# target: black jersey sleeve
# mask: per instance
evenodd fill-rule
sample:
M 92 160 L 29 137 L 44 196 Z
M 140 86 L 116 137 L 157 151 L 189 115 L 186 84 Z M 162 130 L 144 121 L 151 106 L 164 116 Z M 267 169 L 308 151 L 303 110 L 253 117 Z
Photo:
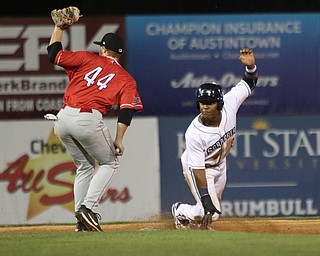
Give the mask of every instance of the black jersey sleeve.
M 62 46 L 61 42 L 55 42 L 53 43 L 47 47 L 48 57 L 50 61 L 50 62 L 54 63 L 55 58 L 57 54 L 61 49 L 62 51 Z

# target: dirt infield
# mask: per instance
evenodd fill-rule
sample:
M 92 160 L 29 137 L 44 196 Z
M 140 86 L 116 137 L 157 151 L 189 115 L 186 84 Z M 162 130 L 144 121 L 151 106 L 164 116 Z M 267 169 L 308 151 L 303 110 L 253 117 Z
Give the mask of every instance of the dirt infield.
M 315 219 L 283 220 L 270 219 L 242 218 L 228 218 L 222 219 L 222 218 L 211 224 L 210 229 L 216 231 L 229 231 L 240 232 L 261 233 L 306 234 L 313 234 L 320 235 L 320 219 Z M 120 223 L 107 224 L 101 225 L 104 231 L 116 231 L 145 230 L 165 230 L 174 229 L 173 220 L 166 220 L 147 222 L 139 222 L 119 224 Z M 0 227 L 0 233 L 29 233 L 52 232 L 65 232 L 67 231 L 74 232 L 74 225 L 36 225 L 32 226 L 28 225 L 29 226 L 6 226 Z

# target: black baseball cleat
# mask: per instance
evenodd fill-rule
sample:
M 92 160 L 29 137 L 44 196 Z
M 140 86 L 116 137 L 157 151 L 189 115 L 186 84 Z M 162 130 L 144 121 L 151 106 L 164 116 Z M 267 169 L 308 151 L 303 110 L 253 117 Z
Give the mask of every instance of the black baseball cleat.
M 98 218 L 101 219 L 101 216 L 98 214 L 93 212 L 89 209 L 87 208 L 83 205 L 81 205 L 81 207 L 75 212 L 75 216 L 79 222 L 80 222 L 85 225 L 86 228 L 90 231 L 94 231 L 103 232 L 103 231 L 100 226 L 98 220 Z
M 89 231 L 87 227 L 81 222 L 78 221 L 76 225 L 75 232 L 87 232 Z

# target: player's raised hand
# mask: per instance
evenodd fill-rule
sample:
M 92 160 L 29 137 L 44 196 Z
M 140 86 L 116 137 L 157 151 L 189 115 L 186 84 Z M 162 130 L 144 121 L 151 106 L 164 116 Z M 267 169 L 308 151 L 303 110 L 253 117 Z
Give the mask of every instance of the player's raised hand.
M 244 48 L 240 50 L 240 55 L 239 59 L 242 63 L 244 65 L 248 67 L 248 68 L 252 68 L 255 64 L 255 59 L 253 50 L 252 50 L 248 48 Z

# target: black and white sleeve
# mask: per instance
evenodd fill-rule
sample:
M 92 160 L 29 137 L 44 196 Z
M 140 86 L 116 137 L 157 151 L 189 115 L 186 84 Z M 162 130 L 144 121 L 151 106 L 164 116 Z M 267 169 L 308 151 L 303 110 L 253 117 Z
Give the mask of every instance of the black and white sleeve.
M 258 79 L 258 75 L 257 66 L 255 65 L 253 69 L 248 69 L 248 67 L 246 67 L 246 69 L 245 73 L 243 77 L 243 79 L 249 86 L 252 92 L 255 87 L 257 83 Z

